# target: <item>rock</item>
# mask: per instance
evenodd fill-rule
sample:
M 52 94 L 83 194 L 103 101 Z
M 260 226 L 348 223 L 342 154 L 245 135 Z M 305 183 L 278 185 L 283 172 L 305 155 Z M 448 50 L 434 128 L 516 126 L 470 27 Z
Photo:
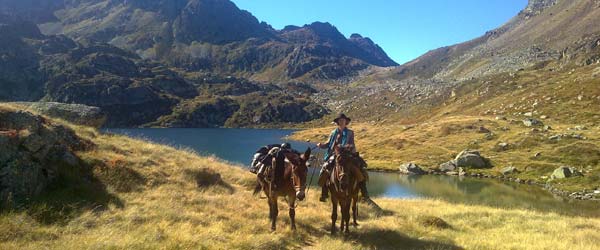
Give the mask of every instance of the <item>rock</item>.
M 552 179 L 561 179 L 568 178 L 576 176 L 582 176 L 581 172 L 574 168 L 572 167 L 564 166 L 556 169 L 555 169 L 550 177 Z
M 93 144 L 80 138 L 70 129 L 50 122 L 40 116 L 34 115 L 28 112 L 5 110 L 0 109 L 0 206 L 17 206 L 44 191 L 47 186 L 55 180 L 62 166 L 78 166 L 80 162 L 74 151 L 84 150 Z
M 544 131 L 548 131 L 553 129 L 551 126 L 547 125 L 546 124 L 543 128 Z
M 485 134 L 490 133 L 492 132 L 488 129 L 482 126 L 480 126 L 479 129 L 479 131 L 477 132 L 482 133 L 487 133 Z
M 532 117 L 533 115 L 533 113 L 531 112 L 528 112 L 524 113 L 524 116 L 528 117 Z
M 408 163 L 401 165 L 399 168 L 400 173 L 408 175 L 423 175 L 427 173 L 421 168 L 417 165 L 413 163 Z
M 459 167 L 458 170 L 458 175 L 461 176 L 466 176 L 467 173 L 466 172 L 464 169 L 465 168 Z
M 541 126 L 543 126 L 543 123 L 540 121 L 536 119 L 530 118 L 528 118 L 523 120 L 523 124 L 528 127 Z
M 540 115 L 540 119 L 546 119 L 550 118 L 546 115 L 542 115 L 541 117 Z
M 457 168 L 455 159 L 445 163 L 440 164 L 438 169 L 442 172 L 446 172 L 455 171 Z
M 538 158 L 542 155 L 541 152 L 537 152 L 536 154 L 535 152 L 534 158 Z
M 516 173 L 519 173 L 518 169 L 512 166 L 510 166 L 505 168 L 504 168 L 500 171 L 504 176 L 509 175 Z
M 19 102 L 18 105 L 26 106 L 30 110 L 36 113 L 47 116 L 64 120 L 75 124 L 95 127 L 98 128 L 102 126 L 105 122 L 107 117 L 100 108 L 78 104 L 69 104 L 53 102 Z
M 503 116 L 496 116 L 495 119 L 498 120 L 507 120 L 507 118 Z
M 466 150 L 457 155 L 455 159 L 457 168 L 458 167 L 469 168 L 469 167 L 474 168 L 485 168 L 489 167 L 489 165 L 487 161 L 482 157 L 478 151 L 472 150 Z
M 496 145 L 496 150 L 499 151 L 504 151 L 508 150 L 510 145 L 508 143 L 502 142 Z

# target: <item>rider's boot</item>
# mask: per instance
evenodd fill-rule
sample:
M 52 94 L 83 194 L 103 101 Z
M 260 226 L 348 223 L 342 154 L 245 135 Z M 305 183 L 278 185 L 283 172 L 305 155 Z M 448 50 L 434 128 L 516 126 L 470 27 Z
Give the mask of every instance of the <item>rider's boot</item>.
M 328 190 L 326 185 L 325 184 L 322 188 L 322 191 L 321 196 L 319 200 L 321 202 L 326 202 L 328 198 Z
M 361 191 L 363 200 L 370 200 L 370 199 L 367 189 L 366 185 L 366 181 L 364 181 L 359 183 L 360 191 Z
M 322 187 L 322 191 L 321 196 L 319 200 L 322 202 L 324 202 L 327 200 L 328 196 L 328 190 L 327 186 L 326 181 L 328 174 L 326 171 L 326 168 L 322 168 L 322 169 L 319 176 L 318 184 Z

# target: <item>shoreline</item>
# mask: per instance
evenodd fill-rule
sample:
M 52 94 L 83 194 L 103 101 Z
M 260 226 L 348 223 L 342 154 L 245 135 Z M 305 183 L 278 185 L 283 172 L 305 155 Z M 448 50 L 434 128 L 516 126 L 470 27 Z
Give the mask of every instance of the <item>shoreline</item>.
M 577 192 L 571 192 L 559 189 L 548 183 L 541 183 L 536 181 L 510 177 L 478 173 L 465 173 L 464 175 L 450 174 L 428 170 L 424 170 L 426 174 L 419 174 L 422 175 L 440 175 L 461 178 L 461 177 L 466 178 L 491 179 L 496 180 L 499 182 L 511 182 L 523 185 L 537 186 L 551 194 L 572 200 L 600 202 L 600 190 L 585 190 Z M 410 174 L 405 174 L 398 170 L 386 169 L 369 169 L 368 172 L 385 173 L 396 173 L 402 175 L 412 175 Z

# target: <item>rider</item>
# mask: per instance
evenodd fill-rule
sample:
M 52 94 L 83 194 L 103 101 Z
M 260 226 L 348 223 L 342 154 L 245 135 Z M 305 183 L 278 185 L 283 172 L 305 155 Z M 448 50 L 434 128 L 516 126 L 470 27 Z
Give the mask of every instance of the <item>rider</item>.
M 346 127 L 352 121 L 345 114 L 341 114 L 333 121 L 339 126 L 331 132 L 328 143 L 318 143 L 317 147 L 328 150 L 325 155 L 325 162 L 322 167 L 319 178 L 319 183 L 322 187 L 322 193 L 320 199 L 323 203 L 328 197 L 328 191 L 325 183 L 331 172 L 335 163 L 335 156 L 333 155 L 333 151 L 336 146 L 342 147 L 352 151 L 354 153 L 356 153 L 356 148 L 354 142 L 354 132 Z M 366 179 L 367 175 L 366 170 L 366 164 L 363 159 L 357 155 L 357 160 L 361 161 L 361 172 L 365 178 L 365 180 L 360 182 L 359 185 L 362 195 L 364 199 L 369 199 L 368 192 L 366 186 Z

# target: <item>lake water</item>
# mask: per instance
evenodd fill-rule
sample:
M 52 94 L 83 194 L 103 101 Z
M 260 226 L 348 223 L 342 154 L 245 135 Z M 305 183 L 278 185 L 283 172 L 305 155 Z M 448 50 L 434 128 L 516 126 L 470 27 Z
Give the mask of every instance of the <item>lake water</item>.
M 560 213 L 572 215 L 600 217 L 600 202 L 567 201 L 557 197 L 538 187 L 498 181 L 488 179 L 464 178 L 428 175 L 424 176 L 409 176 L 392 173 L 381 173 L 371 172 L 368 187 L 372 197 L 405 198 L 428 198 L 439 199 L 455 203 L 473 204 L 507 208 L 519 208 Z M 287 138 L 294 130 L 266 129 L 161 129 L 143 128 L 145 129 L 105 129 L 106 132 L 128 135 L 178 147 L 185 147 L 190 148 L 203 155 L 213 155 L 242 167 L 247 167 L 256 149 L 264 145 L 289 141 L 296 150 L 303 151 L 315 145 L 310 143 L 287 140 Z M 314 184 L 318 176 L 318 169 L 314 168 Z M 316 151 L 315 155 L 322 157 L 323 151 Z M 312 194 L 317 195 L 320 190 L 313 188 Z

